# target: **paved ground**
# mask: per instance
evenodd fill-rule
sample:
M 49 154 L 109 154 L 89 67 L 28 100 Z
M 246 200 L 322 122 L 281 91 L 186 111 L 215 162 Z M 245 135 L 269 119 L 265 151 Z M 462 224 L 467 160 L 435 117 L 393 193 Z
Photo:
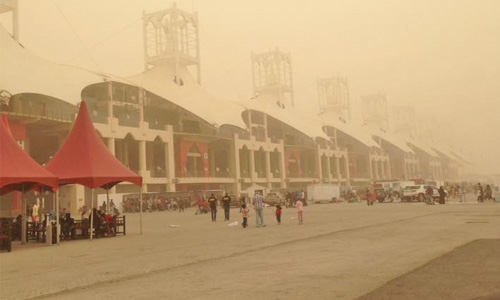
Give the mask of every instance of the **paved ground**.
M 250 219 L 252 227 L 245 229 L 220 221 L 212 223 L 209 215 L 195 215 L 192 209 L 184 213 L 162 212 L 143 214 L 143 235 L 138 232 L 139 214 L 127 214 L 128 235 L 123 237 L 64 242 L 55 246 L 35 244 L 22 245 L 15 243 L 12 253 L 0 253 L 0 299 L 181 299 L 461 299 L 497 299 L 500 283 L 499 263 L 500 203 L 431 205 L 404 203 L 379 204 L 370 207 L 360 204 L 319 204 L 306 207 L 304 226 L 297 226 L 294 209 L 284 209 L 283 224 L 276 226 L 271 208 L 266 210 L 267 228 L 255 228 L 253 212 Z M 240 221 L 237 209 L 232 209 L 232 221 Z

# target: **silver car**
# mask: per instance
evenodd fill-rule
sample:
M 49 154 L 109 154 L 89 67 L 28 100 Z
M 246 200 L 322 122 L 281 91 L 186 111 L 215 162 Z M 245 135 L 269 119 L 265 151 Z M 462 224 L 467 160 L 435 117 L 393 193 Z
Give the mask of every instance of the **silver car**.
M 283 198 L 281 195 L 281 194 L 273 192 L 269 192 L 265 197 L 263 202 L 271 206 L 274 206 L 280 204 L 280 206 L 283 202 Z

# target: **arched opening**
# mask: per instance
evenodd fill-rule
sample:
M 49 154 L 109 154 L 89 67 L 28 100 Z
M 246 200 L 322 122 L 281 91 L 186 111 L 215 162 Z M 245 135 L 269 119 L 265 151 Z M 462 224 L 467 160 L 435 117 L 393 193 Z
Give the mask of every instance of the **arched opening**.
M 202 156 L 201 152 L 198 147 L 194 144 L 193 145 L 189 150 L 187 154 L 186 168 L 186 172 L 188 177 L 201 177 L 203 176 L 203 172 L 204 166 L 202 160 Z
M 250 177 L 250 151 L 247 147 L 246 145 L 241 149 L 239 149 L 240 167 L 240 176 L 246 178 Z

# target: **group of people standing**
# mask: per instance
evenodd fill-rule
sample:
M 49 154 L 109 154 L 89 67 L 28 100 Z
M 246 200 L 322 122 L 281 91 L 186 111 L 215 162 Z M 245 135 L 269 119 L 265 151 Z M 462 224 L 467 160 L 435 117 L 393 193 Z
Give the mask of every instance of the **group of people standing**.
M 261 193 L 257 191 L 253 198 L 253 205 L 256 216 L 256 227 L 265 227 L 264 215 L 264 211 L 265 205 L 264 207 L 263 197 Z M 304 206 L 302 198 L 298 198 L 295 203 L 295 206 L 297 210 L 297 216 L 299 224 L 302 225 L 303 223 L 303 218 Z M 243 221 L 242 225 L 245 229 L 248 225 L 248 216 L 249 210 L 245 203 L 242 206 L 242 211 Z M 275 213 L 277 224 L 280 225 L 281 223 L 282 207 L 278 204 L 276 207 Z
M 212 193 L 208 199 L 209 207 L 210 207 L 211 217 L 212 222 L 216 222 L 217 216 L 217 199 L 213 193 Z M 225 194 L 221 199 L 222 205 L 224 210 L 225 220 L 224 218 L 225 221 L 229 221 L 230 215 L 230 209 L 231 199 L 228 194 L 229 193 L 225 193 Z
M 482 183 L 478 183 L 476 189 L 478 196 L 478 202 L 482 203 L 483 202 L 486 200 L 493 200 L 493 192 L 491 186 L 488 184 L 487 184 L 485 189 L 484 190 L 481 184 Z
M 264 211 L 265 207 L 263 195 L 257 191 L 253 197 L 253 206 L 256 218 L 256 227 L 266 227 L 264 219 Z M 218 201 L 214 194 L 211 194 L 208 200 L 209 205 L 211 214 L 211 218 L 212 222 L 216 222 L 217 218 L 217 207 Z M 224 211 L 225 221 L 229 221 L 230 215 L 230 209 L 231 199 L 227 192 L 221 199 L 222 205 Z M 298 198 L 295 203 L 294 207 L 295 206 L 297 210 L 297 216 L 298 222 L 301 226 L 303 224 L 303 220 L 304 204 L 302 199 Z M 248 219 L 250 212 L 250 210 L 246 203 L 242 203 L 240 208 L 240 212 L 243 219 L 242 224 L 243 228 L 248 227 Z M 281 224 L 282 207 L 278 204 L 275 211 L 276 220 L 278 225 Z

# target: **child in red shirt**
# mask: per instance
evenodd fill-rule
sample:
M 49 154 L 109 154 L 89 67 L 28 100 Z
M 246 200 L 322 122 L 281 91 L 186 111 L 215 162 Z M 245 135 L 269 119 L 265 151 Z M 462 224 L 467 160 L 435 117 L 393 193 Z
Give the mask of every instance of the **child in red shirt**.
M 280 225 L 281 221 L 282 207 L 280 205 L 276 205 L 276 217 L 278 225 Z

